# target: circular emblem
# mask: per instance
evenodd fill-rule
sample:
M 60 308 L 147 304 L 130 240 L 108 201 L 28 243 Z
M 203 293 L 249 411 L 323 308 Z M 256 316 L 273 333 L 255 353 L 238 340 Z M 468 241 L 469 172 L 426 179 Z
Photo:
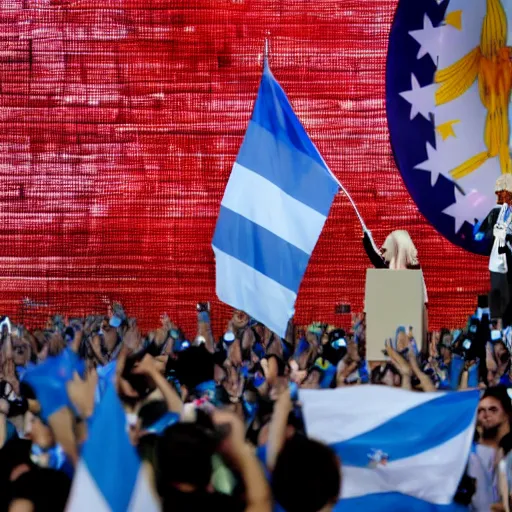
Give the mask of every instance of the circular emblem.
M 368 466 L 372 468 L 376 468 L 380 466 L 386 466 L 388 462 L 389 458 L 388 454 L 387 454 L 381 450 L 377 449 L 372 449 L 368 455 L 369 462 Z
M 500 173 L 511 173 L 509 108 L 512 83 L 512 37 L 508 35 L 508 20 L 512 20 L 512 7 L 502 0 L 400 0 L 390 34 L 386 76 L 387 116 L 394 156 L 406 186 L 420 211 L 441 234 L 454 243 L 472 252 L 484 253 L 487 247 L 473 238 L 474 230 L 496 203 L 494 184 Z

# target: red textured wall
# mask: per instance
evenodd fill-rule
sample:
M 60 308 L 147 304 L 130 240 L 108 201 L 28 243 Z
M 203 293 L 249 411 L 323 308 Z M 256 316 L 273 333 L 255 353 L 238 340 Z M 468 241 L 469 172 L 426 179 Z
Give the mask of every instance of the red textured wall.
M 432 325 L 460 323 L 475 303 L 475 295 L 487 288 L 486 259 L 470 255 L 446 242 L 425 222 L 407 193 L 391 156 L 385 117 L 384 79 L 387 39 L 397 0 L 108 0 L 0 0 L 0 310 L 32 323 L 54 310 L 72 314 L 103 309 L 105 300 L 118 299 L 148 327 L 165 310 L 188 330 L 193 328 L 195 302 L 211 299 L 218 330 L 230 311 L 215 301 L 213 256 L 210 243 L 222 194 L 249 119 L 260 76 L 263 41 L 267 34 L 271 42 L 271 67 L 324 158 L 352 194 L 379 244 L 390 230 L 406 227 L 417 244 L 429 291 Z M 342 323 L 348 319 L 334 315 L 335 303 L 350 303 L 354 311 L 362 307 L 366 261 L 361 248 L 359 225 L 346 199 L 338 196 L 311 262 L 297 302 L 298 321 L 321 320 Z

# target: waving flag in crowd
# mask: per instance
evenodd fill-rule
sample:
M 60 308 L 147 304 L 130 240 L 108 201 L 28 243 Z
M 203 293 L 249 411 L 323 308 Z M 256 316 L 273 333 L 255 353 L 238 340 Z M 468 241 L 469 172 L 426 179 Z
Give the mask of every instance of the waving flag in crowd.
M 81 459 L 77 467 L 67 507 L 67 512 L 134 512 L 138 511 L 153 512 L 160 510 L 159 506 L 147 479 L 141 462 L 135 448 L 131 444 L 128 437 L 126 416 L 113 385 L 110 385 L 95 412 L 88 438 L 84 446 Z
M 218 299 L 247 313 L 284 338 L 289 319 L 293 316 L 297 294 L 311 255 L 321 233 L 335 195 L 339 189 L 335 179 L 295 114 L 283 90 L 272 74 L 265 58 L 264 70 L 252 117 L 225 191 L 212 244 L 216 259 L 216 284 Z
M 332 390 L 300 391 L 306 428 L 309 436 L 329 444 L 340 457 L 343 465 L 342 492 L 339 508 L 344 512 L 354 512 L 362 510 L 378 510 L 382 512 L 413 511 L 418 512 L 450 512 L 458 508 L 452 501 L 467 462 L 473 438 L 479 395 L 479 391 L 455 392 L 417 393 L 384 386 L 357 386 Z

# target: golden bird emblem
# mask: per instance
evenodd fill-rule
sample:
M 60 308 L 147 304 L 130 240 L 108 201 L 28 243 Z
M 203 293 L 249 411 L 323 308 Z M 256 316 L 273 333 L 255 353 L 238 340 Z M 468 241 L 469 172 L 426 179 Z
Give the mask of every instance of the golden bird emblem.
M 484 133 L 484 142 L 487 150 L 475 155 L 449 172 L 456 181 L 463 178 L 478 168 L 489 159 L 499 156 L 501 170 L 503 174 L 512 172 L 509 144 L 510 127 L 508 113 L 512 84 L 512 48 L 506 46 L 507 32 L 507 19 L 501 0 L 486 0 L 486 15 L 484 16 L 479 46 L 453 64 L 436 72 L 435 81 L 440 85 L 436 92 L 435 101 L 437 106 L 451 102 L 462 95 L 478 80 L 479 94 L 482 102 L 487 111 Z

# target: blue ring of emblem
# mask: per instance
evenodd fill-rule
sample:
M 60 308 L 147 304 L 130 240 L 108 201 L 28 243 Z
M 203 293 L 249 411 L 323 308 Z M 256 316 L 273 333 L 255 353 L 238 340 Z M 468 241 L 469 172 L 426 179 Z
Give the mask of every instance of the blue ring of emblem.
M 386 110 L 392 151 L 396 165 L 407 189 L 422 215 L 429 221 L 440 234 L 453 243 L 471 252 L 478 254 L 488 254 L 488 246 L 484 243 L 475 241 L 473 237 L 473 225 L 465 222 L 457 234 L 455 230 L 455 219 L 442 211 L 455 202 L 455 183 L 441 174 L 434 187 L 431 184 L 429 172 L 413 168 L 427 159 L 426 145 L 428 141 L 435 149 L 435 134 L 433 122 L 418 114 L 411 122 L 410 117 L 411 105 L 400 96 L 401 92 L 411 90 L 411 74 L 414 73 L 421 87 L 432 84 L 436 68 L 428 54 L 417 60 L 419 44 L 409 35 L 409 31 L 422 27 L 424 15 L 428 15 L 433 25 L 438 26 L 443 20 L 449 1 L 445 0 L 439 6 L 435 0 L 400 0 L 396 10 L 390 33 L 386 67 Z

